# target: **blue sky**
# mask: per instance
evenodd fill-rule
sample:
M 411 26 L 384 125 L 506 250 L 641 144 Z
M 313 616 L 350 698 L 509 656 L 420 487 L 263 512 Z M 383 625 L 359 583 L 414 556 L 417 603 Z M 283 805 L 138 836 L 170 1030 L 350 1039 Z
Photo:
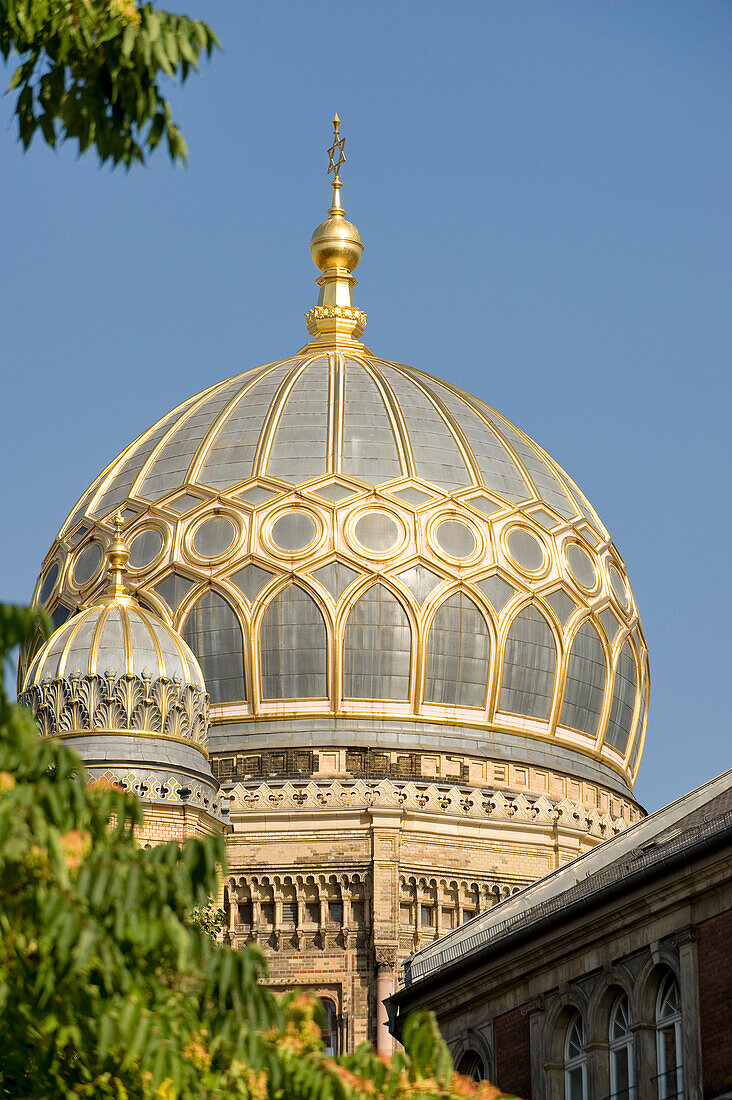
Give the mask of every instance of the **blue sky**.
M 732 5 L 706 2 L 407 2 L 194 2 L 186 9 L 216 27 L 225 49 L 171 97 L 191 152 L 188 169 L 174 169 L 161 153 L 128 175 L 38 144 L 25 156 L 16 144 L 11 96 L 0 98 L 0 197 L 4 290 L 0 312 L 3 396 L 0 598 L 21 602 L 29 598 L 42 557 L 70 506 L 102 467 L 138 433 L 188 395 L 243 369 L 290 354 L 305 341 L 302 313 L 315 302 L 315 274 L 306 246 L 328 203 L 324 153 L 336 109 L 348 142 L 342 199 L 367 244 L 356 300 L 370 315 L 366 339 L 375 352 L 447 378 L 486 399 L 540 442 L 577 480 L 602 516 L 627 562 L 651 652 L 652 698 L 646 752 L 636 793 L 651 810 L 729 766 L 729 457 L 732 237 L 732 130 Z

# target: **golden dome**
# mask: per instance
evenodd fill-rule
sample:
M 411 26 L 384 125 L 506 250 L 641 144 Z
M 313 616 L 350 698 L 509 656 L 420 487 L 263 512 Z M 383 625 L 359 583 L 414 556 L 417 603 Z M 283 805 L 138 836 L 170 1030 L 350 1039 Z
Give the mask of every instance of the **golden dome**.
M 167 621 L 139 605 L 126 586 L 126 567 L 131 552 L 121 535 L 123 522 L 119 513 L 112 521 L 112 536 L 106 551 L 106 586 L 84 608 L 61 624 L 39 650 L 24 677 L 19 699 L 33 714 L 42 736 L 69 738 L 93 778 L 105 777 L 137 792 L 145 800 L 197 804 L 218 817 L 222 813 L 218 791 L 207 757 L 208 731 L 208 698 L 202 670 L 193 652 Z
M 183 402 L 123 451 L 80 498 L 48 554 L 33 598 L 57 614 L 96 597 L 104 583 L 103 550 L 111 535 L 110 516 L 122 508 L 130 550 L 129 577 L 141 600 L 186 640 L 201 663 L 212 703 L 211 748 L 216 752 L 335 745 L 528 761 L 627 792 L 638 770 L 646 726 L 649 679 L 647 647 L 622 558 L 597 514 L 575 483 L 542 448 L 483 401 L 412 367 L 378 358 L 357 341 L 366 319 L 353 305 L 351 270 L 327 269 L 319 280 L 322 302 L 306 316 L 313 340 L 297 356 L 236 375 Z

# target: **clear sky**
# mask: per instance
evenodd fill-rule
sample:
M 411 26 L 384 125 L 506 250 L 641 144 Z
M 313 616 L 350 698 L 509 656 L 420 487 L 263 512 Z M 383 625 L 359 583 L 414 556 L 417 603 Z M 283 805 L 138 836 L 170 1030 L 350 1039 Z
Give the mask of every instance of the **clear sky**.
M 561 2 L 405 0 L 193 3 L 186 9 L 216 27 L 225 49 L 172 98 L 191 153 L 188 169 L 174 169 L 160 151 L 147 169 L 100 171 L 92 154 L 79 162 L 70 146 L 55 154 L 39 143 L 25 156 L 16 144 L 11 96 L 0 99 L 1 357 L 3 381 L 0 598 L 21 602 L 30 597 L 41 559 L 71 505 L 109 460 L 167 410 L 214 381 L 293 352 L 305 341 L 303 312 L 316 301 L 308 238 L 328 206 L 325 151 L 335 110 L 347 140 L 343 200 L 366 243 L 356 302 L 369 313 L 368 343 L 376 353 L 442 376 L 486 399 L 540 442 L 577 480 L 604 519 L 627 563 L 651 652 L 652 686 L 649 731 L 637 795 L 651 810 L 730 766 L 729 464 L 732 235 L 732 4 L 699 2 Z

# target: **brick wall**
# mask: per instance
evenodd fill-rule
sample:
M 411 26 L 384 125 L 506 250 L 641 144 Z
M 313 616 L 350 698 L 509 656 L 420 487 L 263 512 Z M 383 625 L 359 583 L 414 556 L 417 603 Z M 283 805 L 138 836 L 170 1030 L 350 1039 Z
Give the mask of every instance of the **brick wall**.
M 503 1091 L 514 1094 L 526 1100 L 530 1100 L 531 1080 L 529 1018 L 521 1014 L 521 1009 L 516 1009 L 495 1018 L 494 1029 L 496 1056 L 496 1085 Z
M 698 946 L 703 1083 L 705 1100 L 710 1100 L 732 1088 L 732 1042 L 732 910 L 698 924 Z

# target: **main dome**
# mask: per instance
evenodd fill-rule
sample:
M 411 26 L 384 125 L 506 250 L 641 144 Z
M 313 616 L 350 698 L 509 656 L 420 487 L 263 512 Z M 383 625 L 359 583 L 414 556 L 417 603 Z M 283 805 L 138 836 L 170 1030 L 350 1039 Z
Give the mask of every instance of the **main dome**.
M 34 598 L 57 615 L 94 600 L 104 583 L 104 554 L 114 514 L 121 508 L 130 549 L 129 577 L 140 601 L 178 629 L 200 660 L 213 706 L 212 748 L 232 743 L 251 747 L 259 730 L 313 728 L 316 719 L 348 719 L 362 730 L 377 721 L 380 743 L 429 745 L 441 724 L 446 745 L 458 727 L 483 754 L 526 737 L 552 744 L 551 758 L 564 762 L 578 753 L 633 783 L 642 744 L 648 685 L 647 649 L 623 563 L 600 519 L 578 487 L 538 445 L 481 400 L 410 367 L 366 355 L 334 351 L 301 355 L 227 379 L 185 402 L 142 435 L 108 466 L 73 509 L 48 556 Z
M 330 159 L 334 202 L 310 243 L 321 294 L 305 318 L 312 340 L 294 357 L 236 375 L 185 401 L 138 438 L 110 464 L 75 505 L 46 558 L 33 600 L 48 607 L 58 625 L 77 608 L 95 601 L 105 582 L 105 551 L 119 509 L 130 549 L 129 580 L 139 601 L 181 633 L 201 664 L 212 706 L 209 745 L 221 777 L 307 774 L 450 776 L 485 785 L 511 773 L 514 782 L 546 787 L 551 769 L 575 783 L 600 785 L 626 795 L 637 774 L 645 732 L 649 679 L 647 650 L 624 564 L 599 517 L 575 483 L 538 445 L 483 401 L 412 367 L 378 358 L 360 341 L 367 317 L 353 302 L 354 275 L 364 245 L 341 205 L 339 169 L 345 159 L 336 115 Z M 21 661 L 21 675 L 33 655 L 33 646 Z

